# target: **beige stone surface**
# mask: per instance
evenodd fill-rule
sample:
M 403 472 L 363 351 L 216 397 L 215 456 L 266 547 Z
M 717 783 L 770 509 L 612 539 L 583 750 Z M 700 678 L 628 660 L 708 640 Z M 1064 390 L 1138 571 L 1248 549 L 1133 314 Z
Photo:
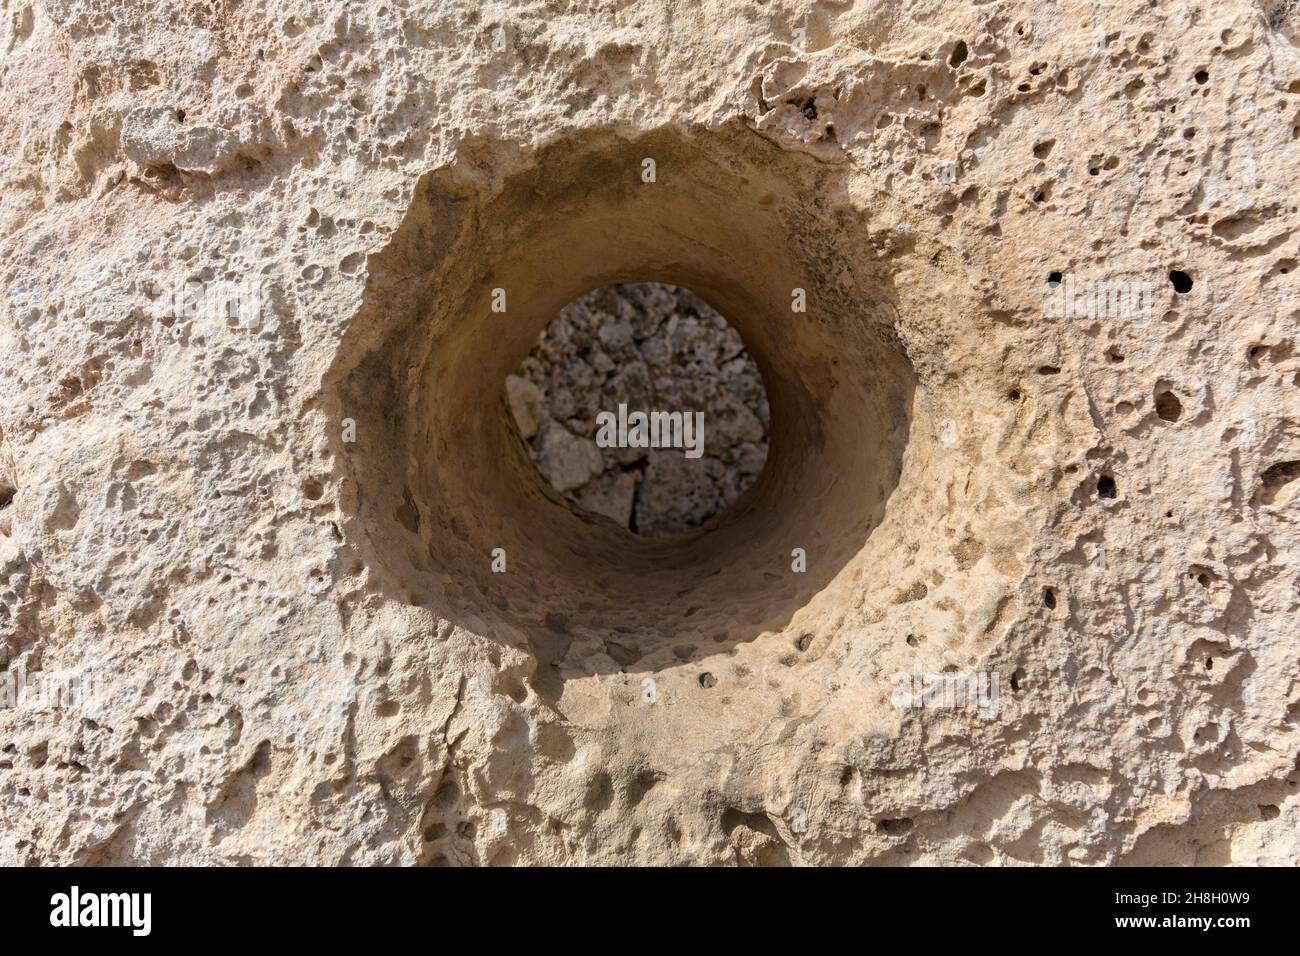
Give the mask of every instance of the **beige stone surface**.
M 0 863 L 1240 864 L 1300 861 L 1300 638 L 1296 635 L 1300 401 L 1296 287 L 1300 13 L 1284 2 L 1169 3 L 425 2 L 206 5 L 6 0 L 0 40 L 0 674 L 31 681 L 15 706 L 0 708 Z M 657 542 L 573 514 L 539 478 L 510 429 L 504 383 L 557 309 L 585 290 L 620 280 L 681 283 L 731 319 L 762 370 L 771 406 L 771 454 L 752 492 L 703 533 Z M 930 673 L 983 680 L 983 706 L 918 706 L 899 687 Z

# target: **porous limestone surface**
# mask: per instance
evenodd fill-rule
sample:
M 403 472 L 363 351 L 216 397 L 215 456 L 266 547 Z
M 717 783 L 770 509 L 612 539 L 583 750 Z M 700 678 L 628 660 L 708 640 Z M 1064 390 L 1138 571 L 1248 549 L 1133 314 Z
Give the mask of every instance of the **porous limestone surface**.
M 689 290 L 655 283 L 625 283 L 590 291 L 558 312 L 506 387 L 512 416 L 543 477 L 572 503 L 644 536 L 669 537 L 689 532 L 731 506 L 755 482 L 766 460 L 769 409 L 760 374 L 738 333 L 709 305 Z M 629 439 L 626 421 L 636 415 L 678 416 L 663 427 Z M 616 425 L 625 422 L 621 440 Z
M 1297 635 L 1300 378 L 1297 338 L 1300 11 L 1280 0 L 1158 3 L 463 2 L 127 4 L 98 0 L 4 0 L 0 32 L 0 695 L 0 863 L 687 864 L 1235 864 L 1300 862 L 1300 639 Z M 518 442 L 505 383 L 558 310 L 583 292 L 620 281 L 689 287 L 733 322 L 764 378 L 771 415 L 767 465 L 751 490 L 707 528 L 670 540 L 647 538 L 567 508 Z

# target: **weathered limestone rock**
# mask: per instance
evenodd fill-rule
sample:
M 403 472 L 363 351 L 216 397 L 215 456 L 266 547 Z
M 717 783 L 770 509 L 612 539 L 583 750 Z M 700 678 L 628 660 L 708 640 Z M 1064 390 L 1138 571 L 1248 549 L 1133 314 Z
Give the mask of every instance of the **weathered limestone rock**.
M 17 0 L 0 20 L 0 290 L 0 696 L 0 828 L 0 863 L 1300 863 L 1300 668 L 1298 612 L 1300 31 L 1295 5 L 1275 0 L 1141 4 L 550 3 L 485 5 L 458 1 L 216 7 Z M 713 303 L 743 335 L 770 399 L 769 457 L 758 482 L 713 526 L 671 541 L 634 537 L 605 519 L 577 516 L 543 483 L 513 429 L 504 385 L 558 309 L 586 290 L 628 280 L 682 284 Z
M 540 472 L 557 491 L 566 492 L 579 488 L 600 472 L 602 466 L 600 453 L 592 443 L 570 433 L 565 427 L 554 421 L 546 421 L 538 440 L 537 462 Z

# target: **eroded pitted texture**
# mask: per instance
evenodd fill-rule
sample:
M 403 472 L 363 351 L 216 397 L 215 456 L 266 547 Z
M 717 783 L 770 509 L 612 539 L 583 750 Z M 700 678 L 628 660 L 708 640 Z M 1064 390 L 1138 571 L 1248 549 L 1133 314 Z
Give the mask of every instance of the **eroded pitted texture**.
M 5 673 L 86 672 L 97 693 L 77 708 L 31 702 L 0 711 L 0 862 L 741 862 L 1297 862 L 1300 666 L 1297 662 L 1297 148 L 1300 78 L 1294 5 L 1280 3 L 892 5 L 630 3 L 619 5 L 416 3 L 155 8 L 63 0 L 10 6 L 3 22 L 0 188 L 0 488 L 0 634 Z M 532 463 L 507 454 L 504 381 L 557 308 L 587 288 L 638 278 L 686 285 L 717 304 L 746 338 L 772 401 L 770 463 L 732 520 L 685 543 L 621 547 L 518 479 Z M 995 710 L 899 706 L 899 674 L 996 674 Z M 1150 290 L 1148 309 L 1054 308 L 1047 278 Z M 226 309 L 232 283 L 263 279 L 268 305 L 257 323 Z M 190 279 L 221 302 L 197 313 L 167 291 Z M 507 315 L 490 312 L 491 289 L 506 286 Z M 792 289 L 807 291 L 807 313 L 790 311 Z
M 690 531 L 732 505 L 754 482 L 766 461 L 769 409 L 761 378 L 738 333 L 708 304 L 688 290 L 654 283 L 626 283 L 591 291 L 563 308 L 506 385 L 511 414 L 544 478 L 571 501 L 640 534 L 664 538 Z M 599 415 L 617 414 L 620 405 L 629 412 L 702 414 L 702 431 L 689 433 L 698 448 L 597 446 Z M 684 427 L 670 436 L 686 438 Z

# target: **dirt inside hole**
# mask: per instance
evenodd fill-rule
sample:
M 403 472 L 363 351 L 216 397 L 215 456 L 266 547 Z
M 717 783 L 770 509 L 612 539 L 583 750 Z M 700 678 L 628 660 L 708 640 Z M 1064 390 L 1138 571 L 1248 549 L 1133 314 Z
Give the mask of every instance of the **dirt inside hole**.
M 408 217 L 386 251 L 371 262 L 366 304 L 346 364 L 333 371 L 339 416 L 356 416 L 357 443 L 339 450 L 348 469 L 345 534 L 374 589 L 388 601 L 431 608 L 463 631 L 529 650 L 538 662 L 537 687 L 544 696 L 558 695 L 563 683 L 611 668 L 653 672 L 797 625 L 803 634 L 836 614 L 867 568 L 893 568 L 897 534 L 875 534 L 899 485 L 912 484 L 912 503 L 932 494 L 926 463 L 936 430 L 917 423 L 915 371 L 894 329 L 898 316 L 891 263 L 862 256 L 870 219 L 841 218 L 837 210 L 854 205 L 839 172 L 773 149 L 740 129 L 690 136 L 667 130 L 631 143 L 605 138 L 557 145 L 535 156 L 527 169 L 488 184 L 460 166 L 432 173 L 416 187 Z M 591 510 L 575 508 L 539 475 L 509 407 L 506 383 L 560 310 L 594 288 L 651 281 L 691 290 L 733 323 L 761 377 L 769 403 L 768 453 L 755 481 L 728 508 L 670 538 L 640 535 Z M 648 155 L 673 174 L 645 184 L 637 174 Z
M 755 483 L 767 458 L 770 411 L 761 375 L 738 332 L 714 308 L 688 289 L 661 283 L 620 283 L 587 292 L 563 308 L 548 325 L 524 361 L 506 380 L 507 401 L 514 423 L 542 477 L 573 506 L 603 517 L 634 533 L 657 538 L 673 537 L 701 526 L 731 506 Z

